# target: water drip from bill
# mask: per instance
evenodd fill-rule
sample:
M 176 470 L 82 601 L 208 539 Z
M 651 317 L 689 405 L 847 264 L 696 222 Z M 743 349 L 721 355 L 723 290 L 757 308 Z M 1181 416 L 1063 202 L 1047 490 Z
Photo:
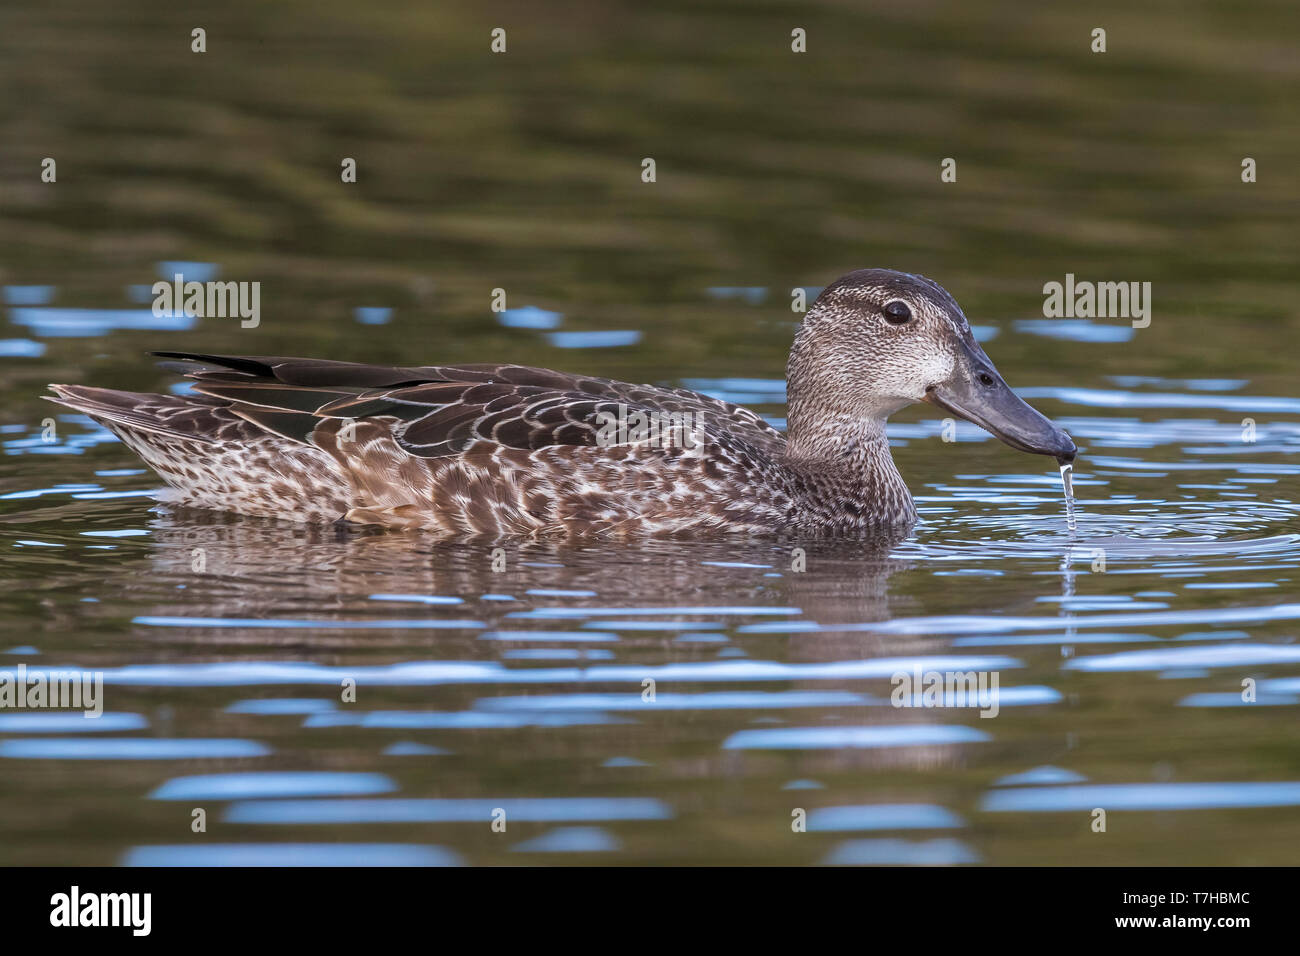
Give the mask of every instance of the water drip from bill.
M 1073 532 L 1077 530 L 1077 524 L 1075 512 L 1075 501 L 1072 483 L 1072 462 L 1058 460 L 1065 499 L 1067 529 Z

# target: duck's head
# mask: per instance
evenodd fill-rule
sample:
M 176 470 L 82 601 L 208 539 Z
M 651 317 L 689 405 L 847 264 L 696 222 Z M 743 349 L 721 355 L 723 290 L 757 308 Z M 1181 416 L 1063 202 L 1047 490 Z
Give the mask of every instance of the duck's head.
M 963 311 L 944 288 L 924 277 L 880 268 L 854 271 L 826 287 L 814 302 L 796 336 L 788 370 L 790 439 L 793 444 L 822 430 L 815 421 L 842 427 L 854 422 L 883 424 L 890 413 L 922 400 L 980 426 L 1015 449 L 1072 461 L 1077 449 L 1069 435 L 1014 394 L 975 339 Z

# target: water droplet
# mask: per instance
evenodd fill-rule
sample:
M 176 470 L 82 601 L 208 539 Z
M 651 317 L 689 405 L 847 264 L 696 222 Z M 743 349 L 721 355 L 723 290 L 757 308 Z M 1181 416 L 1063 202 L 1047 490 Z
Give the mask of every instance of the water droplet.
M 1067 529 L 1073 532 L 1077 530 L 1077 525 L 1075 513 L 1075 501 L 1072 484 L 1072 462 L 1058 460 L 1065 498 Z

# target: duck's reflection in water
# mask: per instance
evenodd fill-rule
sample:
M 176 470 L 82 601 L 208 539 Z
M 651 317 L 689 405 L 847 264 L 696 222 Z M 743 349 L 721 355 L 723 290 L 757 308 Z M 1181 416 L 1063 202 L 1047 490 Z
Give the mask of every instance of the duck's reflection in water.
M 295 617 L 310 608 L 313 618 L 334 623 L 391 616 L 398 606 L 422 617 L 474 618 L 494 627 L 529 610 L 537 612 L 532 622 L 582 622 L 588 610 L 593 621 L 609 615 L 635 617 L 638 609 L 654 608 L 660 621 L 712 619 L 721 626 L 745 617 L 777 617 L 822 625 L 832 634 L 834 625 L 880 621 L 890 617 L 889 576 L 909 565 L 888 555 L 903 534 L 848 541 L 767 538 L 647 539 L 619 541 L 551 540 L 444 541 L 419 534 L 364 531 L 328 526 L 301 525 L 187 509 L 159 512 L 149 525 L 156 547 L 150 556 L 150 589 L 165 581 L 186 584 L 174 602 L 160 602 L 156 614 L 235 619 Z
M 545 697 L 548 708 L 599 708 L 587 694 L 641 695 L 643 675 L 656 679 L 658 694 L 678 698 L 658 714 L 637 708 L 611 710 L 616 717 L 632 717 L 641 729 L 627 730 L 620 719 L 594 731 L 603 758 L 630 744 L 615 741 L 651 733 L 670 750 L 684 728 L 690 741 L 703 732 L 714 740 L 708 754 L 674 760 L 672 774 L 743 776 L 764 765 L 779 776 L 789 772 L 791 754 L 778 748 L 725 746 L 734 733 L 749 728 L 897 728 L 901 735 L 846 743 L 831 737 L 792 738 L 801 774 L 826 774 L 859 768 L 952 766 L 971 741 L 907 738 L 906 725 L 968 724 L 972 713 L 889 707 L 890 674 L 855 670 L 864 661 L 944 653 L 934 638 L 876 634 L 860 625 L 886 620 L 910 602 L 890 593 L 890 576 L 909 565 L 889 556 L 901 535 L 850 541 L 768 539 L 442 542 L 423 535 L 303 526 L 203 512 L 161 511 L 153 520 L 149 583 L 153 599 L 136 621 L 145 638 L 195 661 L 242 655 L 252 658 L 384 666 L 412 661 L 473 661 L 507 665 L 500 682 L 405 692 L 402 706 L 498 710 L 489 697 Z M 554 668 L 556 680 L 512 680 L 524 668 Z

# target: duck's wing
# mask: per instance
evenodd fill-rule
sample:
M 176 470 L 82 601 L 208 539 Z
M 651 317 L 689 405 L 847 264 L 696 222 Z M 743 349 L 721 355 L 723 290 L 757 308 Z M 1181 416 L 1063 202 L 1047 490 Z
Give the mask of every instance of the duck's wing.
M 777 453 L 784 445 L 783 436 L 753 411 L 684 389 L 666 389 L 515 365 L 477 365 L 398 367 L 283 357 L 206 355 L 197 353 L 157 352 L 158 356 L 181 361 L 166 364 L 195 379 L 194 392 L 226 403 L 241 418 L 289 439 L 310 443 L 312 433 L 322 419 L 390 419 L 397 443 L 414 457 L 435 458 L 458 454 L 479 441 L 528 450 L 557 445 L 592 446 L 602 443 L 602 430 L 636 412 L 685 417 L 674 419 L 719 439 L 733 438 L 762 451 Z

